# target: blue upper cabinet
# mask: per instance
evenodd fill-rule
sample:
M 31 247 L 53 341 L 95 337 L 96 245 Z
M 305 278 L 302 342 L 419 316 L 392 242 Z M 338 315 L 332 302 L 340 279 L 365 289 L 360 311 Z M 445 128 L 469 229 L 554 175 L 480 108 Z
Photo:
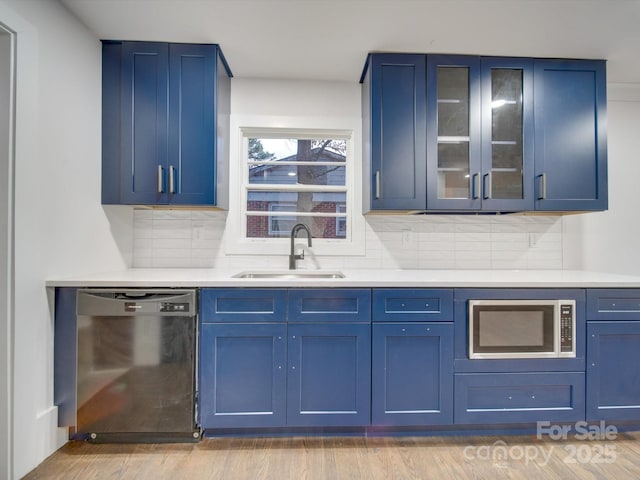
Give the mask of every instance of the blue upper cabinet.
M 368 64 L 361 80 L 362 88 L 364 155 L 372 160 L 364 164 L 363 200 L 364 210 L 424 210 L 426 205 L 426 101 L 425 56 L 409 54 L 374 54 L 369 56 Z
M 605 61 L 563 60 L 536 60 L 534 69 L 535 107 L 535 210 L 562 211 L 606 210 L 608 203 L 607 180 L 606 109 L 606 74 Z
M 102 202 L 108 204 L 164 205 L 169 204 L 226 206 L 225 198 L 216 198 L 217 190 L 216 185 L 223 183 L 217 177 L 218 164 L 228 161 L 227 147 L 229 104 L 229 71 L 218 45 L 173 44 L 149 42 L 105 42 L 103 44 L 103 169 Z
M 523 58 L 380 53 L 369 55 L 362 78 L 364 132 L 364 210 L 419 210 L 451 212 L 586 211 L 607 209 L 606 142 L 605 112 L 606 106 L 605 61 L 566 61 Z

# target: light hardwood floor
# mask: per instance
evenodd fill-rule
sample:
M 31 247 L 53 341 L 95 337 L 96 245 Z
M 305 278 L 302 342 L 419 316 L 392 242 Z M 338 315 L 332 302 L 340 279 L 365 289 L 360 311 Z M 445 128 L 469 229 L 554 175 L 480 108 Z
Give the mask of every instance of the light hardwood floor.
M 614 440 L 585 440 L 553 441 L 547 437 L 540 440 L 534 436 L 417 437 L 326 437 L 208 438 L 197 444 L 145 444 L 129 445 L 70 442 L 27 475 L 25 479 L 132 479 L 141 480 L 178 479 L 241 480 L 271 479 L 275 480 L 410 479 L 485 479 L 489 480 L 510 479 L 576 479 L 640 479 L 640 432 L 618 434 Z

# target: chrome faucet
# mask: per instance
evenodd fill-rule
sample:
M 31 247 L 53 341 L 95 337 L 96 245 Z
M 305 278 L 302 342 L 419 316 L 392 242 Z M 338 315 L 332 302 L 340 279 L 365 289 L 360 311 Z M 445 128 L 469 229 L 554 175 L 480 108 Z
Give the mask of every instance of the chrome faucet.
M 291 270 L 296 269 L 296 261 L 300 259 L 304 259 L 304 250 L 299 254 L 295 254 L 294 240 L 297 234 L 301 230 L 306 231 L 308 243 L 308 247 L 312 247 L 312 238 L 311 233 L 309 229 L 306 225 L 302 224 L 296 224 L 291 231 L 291 246 L 289 258 L 289 269 Z

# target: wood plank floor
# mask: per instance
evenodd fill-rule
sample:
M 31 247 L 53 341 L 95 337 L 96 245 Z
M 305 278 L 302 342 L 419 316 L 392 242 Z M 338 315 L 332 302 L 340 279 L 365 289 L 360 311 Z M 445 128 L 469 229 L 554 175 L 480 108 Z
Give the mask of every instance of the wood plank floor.
M 484 479 L 489 480 L 512 479 L 576 479 L 640 479 L 640 432 L 618 434 L 614 440 L 582 440 L 554 441 L 548 438 L 540 440 L 534 436 L 419 437 L 330 437 L 208 438 L 197 444 L 90 444 L 82 442 L 70 442 L 47 459 L 24 478 L 28 480 L 41 479 L 122 479 L 153 480 L 164 479 L 255 480 L 259 479 L 290 480 L 395 479 L 399 480 L 424 479 Z

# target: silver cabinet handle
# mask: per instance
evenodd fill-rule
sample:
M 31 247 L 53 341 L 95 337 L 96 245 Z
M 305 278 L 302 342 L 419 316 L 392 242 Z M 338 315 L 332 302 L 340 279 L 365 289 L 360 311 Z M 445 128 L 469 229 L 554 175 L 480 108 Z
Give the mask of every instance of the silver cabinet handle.
M 547 188 L 546 173 L 542 173 L 538 178 L 539 178 L 538 200 L 546 199 L 547 195 Z
M 479 173 L 476 173 L 471 176 L 471 186 L 472 194 L 471 196 L 474 200 L 479 198 L 480 184 L 480 177 Z
M 491 171 L 483 176 L 483 198 L 486 199 L 491 199 L 492 197 L 492 182 Z
M 376 171 L 375 174 L 375 199 L 379 199 L 381 195 L 381 186 L 380 171 Z
M 171 165 L 170 167 L 169 165 L 169 192 L 172 194 L 176 192 L 175 185 L 175 167 Z
M 158 193 L 163 193 L 164 191 L 163 179 L 164 175 L 164 170 L 162 166 L 163 165 L 158 165 L 157 174 L 157 189 Z

